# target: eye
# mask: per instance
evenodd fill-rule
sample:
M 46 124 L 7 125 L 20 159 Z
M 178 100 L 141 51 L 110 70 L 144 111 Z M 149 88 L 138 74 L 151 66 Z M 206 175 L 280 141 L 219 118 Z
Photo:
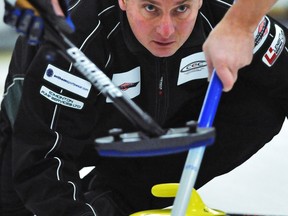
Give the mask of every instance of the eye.
M 153 12 L 157 9 L 153 6 L 155 5 L 148 4 L 150 5 L 146 5 L 145 8 L 148 12 Z
M 185 5 L 180 5 L 177 9 L 178 14 L 179 13 L 183 13 L 187 11 L 188 7 Z

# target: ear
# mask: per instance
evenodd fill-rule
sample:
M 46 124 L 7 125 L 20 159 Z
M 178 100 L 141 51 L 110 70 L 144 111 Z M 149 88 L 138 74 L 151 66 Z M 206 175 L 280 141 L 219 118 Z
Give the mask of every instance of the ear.
M 204 0 L 199 0 L 199 9 L 202 7 L 203 1 Z
M 126 9 L 126 0 L 118 0 L 119 5 L 121 9 L 121 10 L 125 11 Z

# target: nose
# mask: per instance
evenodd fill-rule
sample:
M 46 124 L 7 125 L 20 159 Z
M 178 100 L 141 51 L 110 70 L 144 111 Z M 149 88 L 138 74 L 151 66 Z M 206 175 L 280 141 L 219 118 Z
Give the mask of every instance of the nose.
M 169 38 L 175 31 L 175 30 L 172 19 L 171 19 L 170 15 L 164 15 L 161 19 L 159 24 L 156 29 L 157 33 L 161 35 L 161 37 L 165 38 Z

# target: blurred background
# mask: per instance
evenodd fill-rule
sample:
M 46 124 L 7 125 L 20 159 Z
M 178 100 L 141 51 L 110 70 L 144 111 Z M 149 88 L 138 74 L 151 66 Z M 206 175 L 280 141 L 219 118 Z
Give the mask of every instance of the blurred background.
M 226 211 L 247 213 L 277 215 L 288 216 L 288 171 L 288 124 L 287 119 L 281 131 L 270 143 L 269 143 L 254 156 L 245 163 L 228 174 L 218 177 L 199 189 L 199 193 L 204 201 L 208 206 Z M 8 66 L 12 51 L 17 35 L 14 30 L 7 26 L 2 22 L 3 12 L 3 1 L 0 0 L 0 98 L 2 99 L 5 78 L 8 70 Z M 269 14 L 277 19 L 288 27 L 288 0 L 278 0 L 278 2 L 274 7 Z

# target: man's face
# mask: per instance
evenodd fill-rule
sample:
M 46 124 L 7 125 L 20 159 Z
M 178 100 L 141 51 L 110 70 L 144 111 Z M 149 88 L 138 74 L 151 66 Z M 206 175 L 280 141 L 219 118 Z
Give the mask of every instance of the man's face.
M 128 21 L 135 36 L 141 44 L 153 54 L 158 57 L 167 57 L 173 55 L 184 43 L 188 38 L 194 27 L 198 11 L 202 4 L 202 0 L 118 0 L 121 9 L 126 11 Z

